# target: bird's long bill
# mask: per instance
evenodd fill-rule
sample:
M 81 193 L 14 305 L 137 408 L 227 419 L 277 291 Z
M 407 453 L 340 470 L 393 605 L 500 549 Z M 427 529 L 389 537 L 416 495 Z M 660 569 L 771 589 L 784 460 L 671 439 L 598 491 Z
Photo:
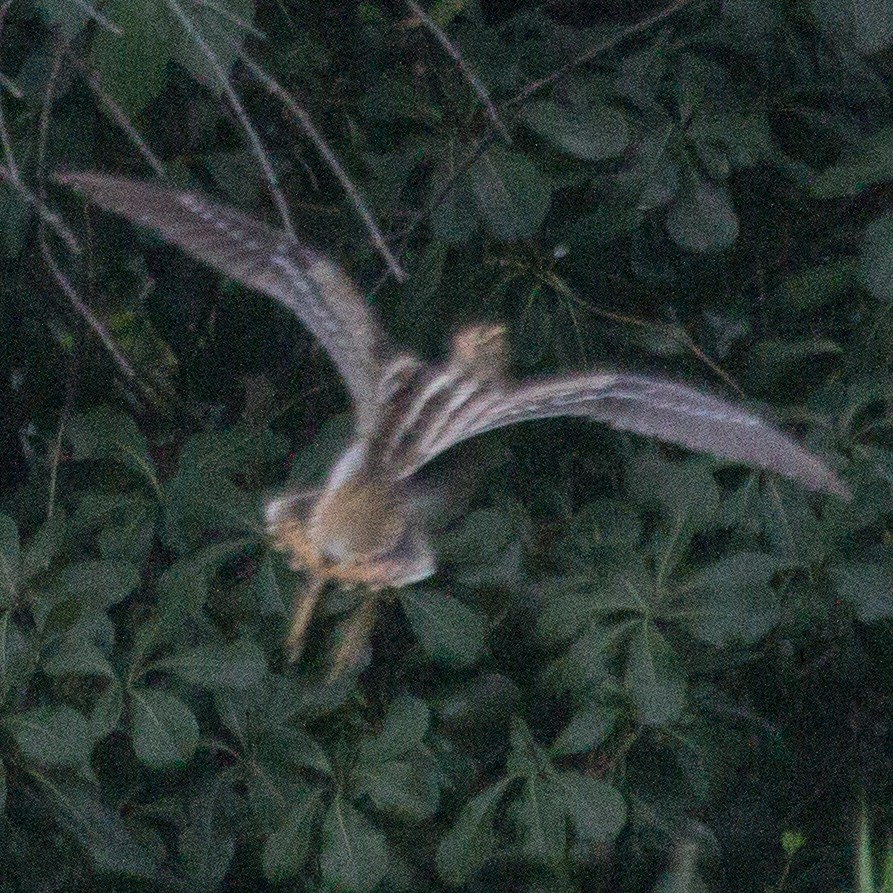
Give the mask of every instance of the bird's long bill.
M 328 681 L 332 681 L 357 662 L 368 640 L 377 616 L 378 598 L 370 596 L 363 599 L 361 603 L 347 620 L 346 627 L 342 633 L 328 677 Z
M 286 646 L 290 662 L 297 662 L 300 658 L 303 650 L 306 632 L 316 608 L 325 583 L 320 577 L 312 578 L 307 588 L 296 593 L 294 601 L 292 620 L 286 642 Z

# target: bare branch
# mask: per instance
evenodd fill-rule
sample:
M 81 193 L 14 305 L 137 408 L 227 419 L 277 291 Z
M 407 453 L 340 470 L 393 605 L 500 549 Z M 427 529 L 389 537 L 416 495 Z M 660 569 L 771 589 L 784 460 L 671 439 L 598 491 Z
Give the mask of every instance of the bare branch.
M 350 179 L 337 157 L 325 139 L 319 132 L 306 112 L 275 78 L 265 72 L 249 57 L 243 52 L 240 58 L 255 78 L 273 95 L 279 99 L 295 119 L 303 131 L 313 143 L 349 197 L 358 215 L 366 226 L 372 242 L 382 257 L 395 279 L 400 282 L 405 280 L 405 274 L 399 262 L 388 246 L 386 241 L 358 189 Z
M 2 147 L 9 177 L 14 186 L 19 183 L 19 173 L 8 131 L 6 127 L 2 97 L 0 97 L 0 143 Z M 5 0 L 0 7 L 0 41 L 2 41 L 2 35 L 12 0 Z
M 72 3 L 80 8 L 94 21 L 101 27 L 115 35 L 120 36 L 124 33 L 121 27 L 114 23 L 92 5 L 84 0 L 68 0 Z
M 158 176 L 165 176 L 164 166 L 139 133 L 121 107 L 102 86 L 96 73 L 74 54 L 66 49 L 66 56 L 82 76 L 99 103 L 111 119 L 127 136 L 140 154 Z
M 535 93 L 565 77 L 575 67 L 591 61 L 599 55 L 611 49 L 626 39 L 647 29 L 653 25 L 668 18 L 696 0 L 676 0 L 667 7 L 619 31 L 544 78 L 529 83 L 512 97 L 500 104 L 500 109 L 506 110 L 518 105 Z M 459 178 L 476 163 L 493 141 L 494 133 L 492 124 L 456 168 L 447 182 L 434 198 L 415 214 L 405 229 L 397 254 L 401 258 L 411 236 L 423 221 L 446 200 Z M 378 282 L 375 290 L 381 287 L 382 282 Z
M 243 19 L 211 0 L 192 0 L 197 8 L 207 8 L 225 20 L 258 39 L 263 41 L 267 39 L 267 35 L 262 31 Z
M 164 0 L 172 12 L 181 23 L 210 64 L 240 123 L 252 149 L 265 175 L 271 195 L 280 217 L 283 227 L 290 236 L 295 235 L 290 215 L 275 172 L 266 150 L 263 145 L 228 77 L 213 50 L 176 0 Z
M 511 144 L 511 137 L 508 130 L 500 119 L 497 109 L 484 85 L 463 58 L 458 48 L 415 0 L 407 0 L 407 4 L 414 14 L 438 42 L 450 58 L 455 62 L 458 69 L 468 82 L 478 97 L 492 123 L 507 142 Z
M 0 74 L 0 86 L 8 92 L 15 98 L 20 100 L 23 98 L 23 94 L 21 90 L 14 81 L 1 73 Z
M 73 285 L 59 267 L 44 237 L 40 235 L 39 240 L 41 253 L 50 271 L 60 288 L 69 300 L 77 313 L 81 316 L 103 343 L 107 350 L 126 377 L 136 380 L 136 376 L 133 369 L 114 340 L 104 323 L 97 318 L 83 300 Z
M 62 458 L 62 441 L 64 430 L 68 423 L 75 402 L 77 379 L 77 355 L 75 350 L 67 357 L 65 395 L 63 405 L 60 411 L 57 430 L 50 462 L 50 476 L 48 488 L 47 509 L 47 520 L 51 519 L 54 515 L 59 466 Z
M 510 108 L 521 103 L 535 93 L 565 77 L 568 73 L 577 67 L 587 63 L 616 46 L 623 41 L 672 16 L 696 0 L 676 0 L 664 8 L 631 25 L 617 31 L 612 35 L 575 58 L 547 76 L 529 83 L 503 104 L 501 108 Z
M 396 252 L 398 257 L 402 257 L 408 246 L 411 237 L 421 224 L 425 220 L 445 201 L 454 188 L 456 183 L 467 171 L 471 169 L 493 142 L 495 138 L 493 129 L 489 129 L 478 141 L 468 154 L 455 168 L 447 181 L 433 198 L 426 203 L 424 207 L 414 214 L 404 229 L 403 234 Z M 376 294 L 384 282 L 383 278 L 374 287 L 371 293 Z
M 80 253 L 81 249 L 74 235 L 62 221 L 60 217 L 53 211 L 32 192 L 28 189 L 17 175 L 13 175 L 12 171 L 4 165 L 0 165 L 0 179 L 8 183 L 35 212 L 40 220 L 50 226 L 65 243 L 68 248 L 74 253 Z

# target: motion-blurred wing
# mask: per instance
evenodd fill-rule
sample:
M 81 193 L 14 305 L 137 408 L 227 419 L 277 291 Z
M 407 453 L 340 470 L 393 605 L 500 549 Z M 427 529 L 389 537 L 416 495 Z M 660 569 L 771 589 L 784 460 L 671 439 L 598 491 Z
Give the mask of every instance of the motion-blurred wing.
M 448 419 L 428 420 L 414 435 L 416 469 L 456 443 L 484 432 L 523 421 L 561 416 L 582 416 L 601 421 L 616 429 L 629 431 L 782 474 L 813 490 L 823 490 L 848 499 L 849 490 L 825 464 L 792 439 L 749 412 L 691 388 L 647 376 L 605 372 L 551 377 L 507 387 L 505 391 L 483 389 L 455 410 Z
M 195 194 L 128 179 L 87 172 L 59 175 L 58 181 L 76 189 L 102 208 L 120 214 L 135 223 L 156 229 L 165 240 L 250 288 L 274 298 L 292 311 L 323 345 L 343 377 L 354 400 L 361 429 L 366 430 L 373 420 L 380 372 L 379 353 L 385 340 L 372 310 L 343 271 L 324 256 L 300 244 L 296 239 L 236 211 Z

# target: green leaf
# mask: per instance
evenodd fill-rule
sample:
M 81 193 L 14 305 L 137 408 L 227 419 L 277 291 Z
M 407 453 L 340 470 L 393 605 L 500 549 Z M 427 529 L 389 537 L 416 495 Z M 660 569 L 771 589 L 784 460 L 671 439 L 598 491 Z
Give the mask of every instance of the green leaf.
M 883 183 L 893 179 L 893 127 L 882 127 L 873 134 L 858 140 L 855 144 L 856 153 L 847 159 L 824 170 L 815 177 L 809 187 L 809 192 L 812 197 L 820 199 L 834 199 L 858 195 L 867 187 L 874 184 Z
M 37 576 L 46 572 L 61 549 L 66 527 L 64 511 L 59 510 L 49 519 L 41 525 L 22 550 L 21 577 L 23 582 L 29 583 Z
M 151 855 L 137 842 L 119 815 L 97 799 L 91 791 L 82 785 L 58 785 L 45 782 L 46 787 L 57 807 L 55 817 L 75 837 L 88 853 L 97 870 L 118 873 L 149 880 L 155 877 L 155 862 Z
M 611 656 L 616 642 L 626 636 L 629 628 L 638 621 L 632 619 L 624 619 L 613 622 L 592 622 L 572 644 L 566 654 L 556 660 L 548 669 L 546 674 L 551 687 L 557 691 L 577 693 L 583 698 L 588 698 L 592 691 L 597 690 L 605 685 L 609 677 L 607 662 Z
M 214 690 L 219 688 L 246 689 L 257 685 L 264 677 L 267 671 L 266 658 L 260 647 L 253 640 L 241 639 L 231 644 L 200 646 L 157 661 L 153 664 L 153 668 L 170 670 L 189 683 Z
M 328 885 L 352 893 L 370 893 L 384 877 L 388 866 L 388 857 L 384 835 L 370 825 L 364 817 L 340 796 L 336 795 L 328 810 L 324 821 L 322 847 L 319 858 L 322 877 Z
M 755 362 L 763 366 L 769 367 L 769 371 L 776 371 L 771 367 L 782 367 L 778 370 L 781 375 L 786 371 L 784 367 L 791 364 L 804 361 L 811 357 L 818 357 L 825 355 L 842 354 L 843 348 L 836 342 L 827 338 L 807 338 L 795 340 L 786 340 L 771 338 L 766 338 L 760 340 L 754 347 L 752 353 Z
M 550 749 L 550 754 L 555 757 L 588 752 L 599 746 L 613 731 L 617 721 L 617 710 L 602 704 L 596 704 L 576 711 L 569 722 L 557 737 Z
M 838 0 L 812 0 L 812 10 L 817 19 L 829 29 L 836 32 L 851 42 L 859 52 L 867 55 L 876 53 L 893 45 L 893 2 L 889 0 L 847 0 L 843 3 Z
M 345 413 L 333 417 L 324 423 L 311 443 L 300 450 L 291 465 L 288 482 L 289 486 L 311 489 L 320 486 L 324 483 L 333 463 L 340 457 L 349 444 L 353 431 L 353 420 L 349 414 Z
M 65 675 L 88 676 L 93 675 L 114 678 L 114 672 L 105 655 L 96 645 L 89 641 L 77 637 L 77 639 L 66 639 L 52 656 L 43 661 L 42 668 L 49 676 L 61 676 Z
M 625 115 L 617 109 L 606 105 L 591 107 L 570 107 L 548 99 L 528 105 L 522 112 L 523 118 L 533 129 L 567 153 L 584 160 L 598 161 L 618 156 L 623 152 L 629 142 L 629 130 Z
M 430 200 L 441 199 L 431 213 L 432 230 L 437 238 L 447 243 L 465 242 L 473 235 L 477 227 L 474 195 L 468 174 L 460 176 L 455 182 L 451 179 L 457 175 L 453 165 L 454 159 L 450 156 L 434 171 L 429 188 Z M 450 188 L 444 195 L 443 189 Z
M 369 767 L 377 763 L 398 759 L 421 747 L 430 725 L 430 711 L 425 702 L 417 698 L 403 695 L 398 697 L 389 705 L 381 731 L 378 735 L 362 740 L 359 750 L 359 762 L 361 766 Z
M 154 514 L 155 508 L 151 502 L 139 493 L 109 493 L 88 490 L 80 498 L 77 509 L 71 521 L 72 535 L 78 537 L 96 534 L 99 551 L 103 558 L 119 558 L 140 563 L 144 561 L 151 546 L 154 533 L 154 523 L 150 516 Z
M 73 448 L 72 460 L 76 461 L 95 460 L 111 460 L 120 462 L 135 470 L 142 476 L 151 481 L 155 480 L 154 468 L 148 454 L 148 445 L 132 417 L 102 405 L 88 412 L 73 416 L 66 427 L 66 435 Z M 129 0 L 118 0 L 118 2 L 129 2 Z M 106 32 L 100 30 L 98 36 Z
M 128 115 L 134 115 L 142 111 L 149 102 L 161 94 L 168 77 L 168 67 L 177 35 L 166 7 L 163 3 L 143 3 L 136 0 L 109 0 L 103 7 L 103 13 L 121 29 L 122 33 L 117 34 L 101 28 L 97 30 L 92 46 L 92 60 L 104 88 Z
M 246 34 L 246 25 L 250 26 L 254 22 L 255 8 L 254 0 L 224 0 L 224 2 L 215 2 L 214 7 L 203 4 L 189 10 L 189 17 L 196 29 L 215 56 L 220 67 L 224 72 L 228 72 L 238 57 Z M 175 32 L 179 38 L 172 45 L 174 59 L 188 71 L 197 82 L 219 93 L 223 90 L 220 77 L 210 64 L 205 53 L 199 49 L 194 39 L 178 24 Z
M 13 605 L 16 599 L 21 575 L 21 566 L 18 531 L 15 522 L 8 515 L 0 514 L 0 610 Z
M 271 555 L 266 554 L 260 563 L 251 580 L 251 586 L 257 600 L 259 610 L 262 616 L 283 616 L 290 612 L 289 600 L 285 594 L 278 578 Z
M 806 566 L 819 562 L 828 553 L 828 542 L 808 495 L 791 483 L 780 481 L 775 489 L 764 492 L 762 505 L 765 534 L 774 552 L 791 563 Z
M 196 719 L 191 710 L 177 697 L 167 692 L 142 687 L 131 689 L 131 732 L 134 749 L 139 760 L 145 765 L 154 769 L 162 769 L 183 765 L 190 760 L 198 742 L 199 731 Z
M 835 565 L 828 570 L 840 597 L 852 602 L 858 617 L 863 623 L 871 623 L 893 617 L 893 571 L 884 565 L 861 562 L 849 562 Z
M 256 435 L 246 428 L 236 428 L 226 431 L 214 431 L 192 436 L 181 451 L 176 474 L 165 485 L 167 510 L 163 535 L 166 543 L 180 554 L 201 547 L 206 541 L 208 531 L 250 533 L 260 536 L 261 530 L 257 496 L 238 488 L 232 479 L 237 475 L 244 474 L 246 466 L 257 461 Z
M 52 766 L 84 767 L 89 764 L 93 743 L 87 721 L 82 714 L 68 706 L 46 706 L 3 718 L 2 724 L 13 736 L 24 758 L 29 761 Z
M 60 33 L 69 45 L 90 20 L 88 12 L 84 9 L 63 0 L 37 0 L 35 6 L 47 23 L 58 28 Z
M 811 312 L 836 298 L 854 285 L 858 275 L 858 266 L 852 258 L 807 268 L 786 279 L 777 292 L 777 303 L 780 310 L 795 314 Z
M 115 678 L 111 680 L 95 701 L 89 719 L 91 734 L 95 740 L 102 740 L 116 730 L 120 723 L 124 705 L 123 690 L 119 681 Z
M 627 658 L 625 680 L 639 712 L 640 721 L 646 725 L 660 726 L 669 724 L 681 715 L 685 702 L 685 680 L 679 670 L 676 654 L 664 637 L 652 623 L 645 621 L 639 623 L 630 643 Z
M 529 857 L 549 865 L 557 865 L 564 855 L 566 847 L 566 829 L 565 804 L 561 789 L 548 779 L 534 775 L 529 777 L 525 783 L 520 800 L 515 809 L 515 817 L 520 834 L 522 850 Z
M 443 880 L 451 885 L 462 885 L 480 868 L 491 854 L 494 844 L 493 822 L 496 809 L 506 790 L 509 780 L 502 780 L 467 801 L 454 824 L 442 837 L 437 850 L 436 861 L 438 873 Z
M 368 796 L 375 808 L 402 821 L 420 822 L 432 817 L 438 809 L 440 797 L 441 775 L 435 761 L 431 756 L 421 752 L 411 760 L 386 762 L 374 766 L 359 780 L 358 792 Z
M 681 190 L 666 216 L 666 228 L 673 241 L 682 248 L 694 252 L 702 253 L 722 250 L 735 242 L 739 230 L 738 217 L 726 188 L 703 180 L 698 180 Z
M 33 656 L 34 645 L 25 634 L 14 618 L 11 610 L 0 612 L 0 703 L 5 699 L 9 691 L 20 686 L 25 686 L 35 671 L 35 664 Z
M 889 303 L 893 302 L 893 215 L 887 214 L 875 219 L 866 229 L 861 258 L 861 273 L 864 284 L 876 299 Z
M 292 797 L 288 814 L 281 826 L 267 837 L 264 843 L 262 857 L 263 871 L 267 879 L 275 883 L 281 883 L 302 874 L 309 854 L 312 838 L 317 829 L 317 817 L 322 798 L 322 791 L 318 789 L 296 791 Z
M 536 776 L 546 771 L 548 764 L 548 758 L 545 751 L 537 741 L 531 732 L 529 727 L 520 716 L 514 715 L 511 720 L 510 729 L 510 750 L 506 764 L 506 772 L 509 777 L 525 776 L 530 777 Z
M 599 779 L 573 771 L 557 773 L 554 783 L 562 796 L 565 808 L 580 840 L 588 844 L 609 841 L 617 836 L 626 822 L 626 804 L 621 794 L 611 785 Z
M 401 603 L 415 634 L 431 658 L 448 665 L 465 666 L 472 664 L 478 657 L 484 645 L 484 623 L 481 617 L 456 599 L 435 591 L 415 588 L 409 588 L 401 592 Z
M 188 822 L 182 827 L 178 840 L 178 851 L 192 890 L 213 892 L 221 888 L 235 852 L 236 839 L 227 819 L 235 794 L 228 778 L 224 776 L 218 776 L 212 781 L 204 785 L 200 793 L 189 801 Z
M 479 212 L 493 235 L 497 238 L 506 241 L 528 238 L 534 235 L 544 221 L 551 199 L 551 185 L 533 162 L 523 155 L 509 151 L 495 144 L 480 158 L 471 170 L 472 187 Z
M 655 572 L 642 574 L 634 581 L 637 598 L 645 605 L 662 599 L 669 580 L 688 554 L 695 535 L 711 529 L 715 523 L 720 504 L 719 489 L 712 473 L 712 460 L 705 457 L 694 457 L 682 463 L 666 461 L 650 453 L 634 463 L 635 476 L 630 485 L 630 491 L 646 508 L 656 502 L 661 508 L 661 516 L 651 542 L 651 550 L 654 556 Z
M 7 776 L 7 771 L 4 763 L 0 759 L 0 816 L 4 815 L 6 807 L 8 789 Z
M 53 579 L 48 593 L 57 601 L 71 600 L 78 603 L 84 610 L 103 611 L 127 598 L 140 585 L 140 572 L 138 567 L 130 562 L 115 560 L 86 560 L 71 563 L 61 569 Z
M 459 15 L 468 4 L 469 0 L 435 0 L 430 9 L 429 14 L 432 20 L 441 28 L 445 29 L 455 17 Z
M 495 558 L 516 538 L 516 525 L 509 512 L 492 509 L 482 509 L 470 512 L 456 529 L 440 538 L 438 543 L 440 556 L 444 561 L 479 564 Z
M 792 856 L 806 845 L 806 838 L 801 832 L 797 831 L 788 830 L 781 833 L 781 841 L 782 848 L 786 855 Z
M 245 539 L 215 543 L 173 563 L 164 571 L 157 584 L 159 595 L 158 620 L 162 632 L 168 634 L 178 634 L 184 623 L 198 616 L 208 596 L 208 583 L 224 564 L 242 553 L 249 541 Z
M 773 576 L 784 564 L 776 556 L 760 553 L 740 552 L 721 560 L 694 574 L 676 591 L 682 605 L 670 615 L 685 621 L 689 630 L 700 639 L 715 646 L 725 646 L 732 638 L 747 643 L 756 642 L 773 628 L 780 620 L 780 600 L 770 585 Z

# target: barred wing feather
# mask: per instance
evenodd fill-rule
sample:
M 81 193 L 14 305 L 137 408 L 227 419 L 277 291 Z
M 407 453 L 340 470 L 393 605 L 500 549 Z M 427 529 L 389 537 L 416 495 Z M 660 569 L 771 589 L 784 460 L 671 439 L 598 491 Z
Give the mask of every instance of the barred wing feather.
M 562 416 L 582 416 L 606 423 L 614 429 L 631 432 L 764 469 L 795 479 L 809 489 L 826 491 L 847 499 L 851 497 L 848 489 L 826 465 L 797 442 L 753 414 L 715 397 L 659 378 L 606 372 L 547 377 L 498 390 L 483 391 L 459 408 L 447 422 L 439 422 L 436 429 L 416 432 L 416 467 L 420 467 L 451 446 L 482 433 L 519 422 Z
M 71 186 L 104 209 L 121 215 L 135 223 L 156 229 L 165 240 L 253 290 L 266 294 L 290 309 L 322 344 L 344 379 L 357 408 L 361 429 L 367 429 L 373 422 L 380 371 L 379 355 L 385 340 L 373 312 L 348 276 L 324 256 L 300 244 L 295 238 L 255 220 L 238 211 L 210 201 L 198 195 L 135 180 L 85 172 L 59 175 L 59 182 Z

